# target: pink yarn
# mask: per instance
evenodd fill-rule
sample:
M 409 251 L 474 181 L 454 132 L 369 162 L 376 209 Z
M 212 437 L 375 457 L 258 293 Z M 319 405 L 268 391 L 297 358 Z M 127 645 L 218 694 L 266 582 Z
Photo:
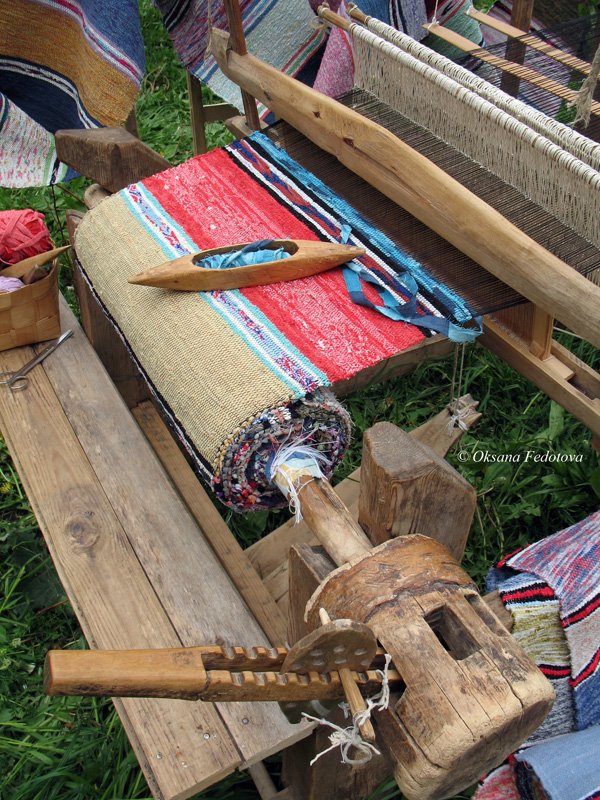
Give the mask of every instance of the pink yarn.
M 0 275 L 0 292 L 9 292 L 17 290 L 24 287 L 25 285 L 19 278 L 11 277 L 4 276 Z
M 52 249 L 52 242 L 42 214 L 31 209 L 12 209 L 0 212 L 0 262 L 7 264 L 13 264 L 23 259 Z

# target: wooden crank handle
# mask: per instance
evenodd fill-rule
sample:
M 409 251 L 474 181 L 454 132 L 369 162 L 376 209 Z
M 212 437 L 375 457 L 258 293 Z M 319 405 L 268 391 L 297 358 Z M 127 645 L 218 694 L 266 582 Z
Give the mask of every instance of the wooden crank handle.
M 44 691 L 51 696 L 72 695 L 146 697 L 171 697 L 199 700 L 208 682 L 202 659 L 201 648 L 176 648 L 174 649 L 107 651 L 52 650 L 47 654 L 44 667 Z

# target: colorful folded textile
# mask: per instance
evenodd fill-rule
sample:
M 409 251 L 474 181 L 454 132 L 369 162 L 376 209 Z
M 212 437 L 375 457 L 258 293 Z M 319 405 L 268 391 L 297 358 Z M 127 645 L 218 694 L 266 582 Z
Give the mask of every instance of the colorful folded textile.
M 561 625 L 565 633 L 570 653 L 570 683 L 573 691 L 575 711 L 575 728 L 581 730 L 600 723 L 600 512 L 596 512 L 585 520 L 530 546 L 507 559 L 504 564 L 514 570 L 531 573 L 550 587 L 560 604 Z
M 319 63 L 326 38 L 325 28 L 315 25 L 316 18 L 307 1 L 289 0 L 241 0 L 240 6 L 247 48 L 249 52 L 287 74 L 303 79 L 305 71 L 312 74 L 312 79 L 303 81 L 312 84 L 316 71 L 311 63 L 313 57 Z M 177 53 L 184 66 L 218 95 L 241 110 L 242 106 L 240 88 L 223 76 L 212 56 L 204 62 L 209 36 L 209 4 L 203 0 L 157 0 L 156 4 L 160 11 Z M 216 0 L 210 4 L 211 26 L 228 30 L 223 0 Z
M 79 227 L 76 242 L 77 255 L 100 301 L 130 347 L 159 397 L 175 429 L 180 431 L 198 470 L 212 483 L 219 497 L 239 511 L 282 504 L 282 497 L 264 475 L 276 446 L 306 434 L 332 460 L 328 473 L 343 454 L 349 435 L 348 415 L 323 389 L 424 340 L 423 329 L 401 322 L 393 322 L 375 312 L 349 302 L 341 268 L 301 280 L 227 292 L 186 293 L 129 285 L 126 278 L 178 256 L 213 247 L 268 238 L 321 239 L 338 242 L 343 223 L 351 225 L 350 243 L 362 244 L 368 251 L 360 263 L 384 285 L 394 280 L 392 291 L 407 307 L 414 305 L 424 323 L 447 316 L 460 327 L 472 320 L 472 312 L 453 292 L 435 282 L 430 275 L 321 182 L 260 134 L 197 158 L 126 189 L 92 209 Z M 411 299 L 401 282 L 404 269 L 419 283 L 419 297 Z M 367 285 L 371 301 L 381 304 L 378 293 Z
M 513 635 L 536 664 L 551 682 L 556 694 L 556 699 L 552 710 L 544 722 L 528 741 L 527 745 L 573 731 L 575 727 L 573 693 L 570 682 L 571 674 L 571 660 L 569 646 L 561 622 L 559 601 L 550 587 L 531 573 L 521 573 L 504 581 L 499 590 L 501 600 L 514 617 Z
M 513 634 L 552 683 L 557 695 L 555 706 L 542 726 L 507 763 L 486 777 L 475 793 L 475 800 L 585 800 L 599 800 L 600 791 L 600 511 L 583 521 L 530 546 L 505 559 L 488 574 L 487 590 L 498 589 L 501 599 L 514 618 Z
M 521 800 L 516 786 L 514 770 L 512 764 L 503 764 L 484 778 L 477 790 L 474 796 L 475 800 Z
M 597 800 L 600 796 L 600 727 L 594 726 L 587 729 L 552 739 L 516 754 L 517 787 L 522 798 L 529 796 L 535 798 L 540 797 L 540 787 L 545 796 L 553 800 Z
M 124 123 L 134 104 L 144 73 L 144 51 L 136 0 L 0 0 L 0 185 L 11 187 L 46 184 L 69 177 L 66 168 L 56 161 L 53 135 L 58 128 L 87 128 Z

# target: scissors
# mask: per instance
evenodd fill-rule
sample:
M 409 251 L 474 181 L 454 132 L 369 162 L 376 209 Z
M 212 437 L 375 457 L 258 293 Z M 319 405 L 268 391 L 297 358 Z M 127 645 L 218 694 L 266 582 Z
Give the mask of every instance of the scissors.
M 11 390 L 15 391 L 23 389 L 28 385 L 29 381 L 26 375 L 30 370 L 42 361 L 53 352 L 68 338 L 74 333 L 70 328 L 58 338 L 51 342 L 30 361 L 17 372 L 9 371 L 0 372 L 0 384 L 8 384 Z

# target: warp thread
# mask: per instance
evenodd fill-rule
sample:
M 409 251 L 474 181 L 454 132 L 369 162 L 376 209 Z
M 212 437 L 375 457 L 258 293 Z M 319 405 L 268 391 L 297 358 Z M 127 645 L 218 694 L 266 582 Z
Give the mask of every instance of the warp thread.
M 52 249 L 52 242 L 42 214 L 31 209 L 11 209 L 0 212 L 0 261 L 5 264 L 13 264 L 27 257 L 34 256 Z
M 344 728 L 334 723 L 303 713 L 303 717 L 307 719 L 329 727 L 333 729 L 333 733 L 329 735 L 330 746 L 319 753 L 310 762 L 311 766 L 322 756 L 336 748 L 340 747 L 342 763 L 351 765 L 364 764 L 371 760 L 374 755 L 381 755 L 380 751 L 372 744 L 362 739 L 360 732 L 360 726 L 371 717 L 373 711 L 384 710 L 388 708 L 390 699 L 389 678 L 389 667 L 392 659 L 390 654 L 386 652 L 384 670 L 378 670 L 382 680 L 382 688 L 380 692 L 366 701 L 366 709 L 353 715 L 353 725 Z M 362 756 L 359 758 L 351 758 L 349 753 L 352 747 Z M 349 710 L 347 704 L 341 704 L 347 716 Z

